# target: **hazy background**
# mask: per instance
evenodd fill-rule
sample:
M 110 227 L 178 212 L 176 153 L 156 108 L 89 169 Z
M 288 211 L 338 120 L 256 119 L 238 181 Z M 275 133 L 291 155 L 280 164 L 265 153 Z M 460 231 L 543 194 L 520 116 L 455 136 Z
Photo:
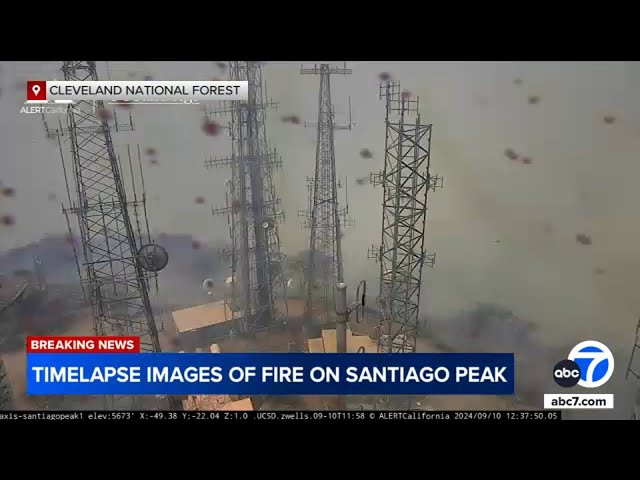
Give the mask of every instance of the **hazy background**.
M 346 277 L 352 283 L 363 278 L 376 282 L 377 265 L 366 258 L 366 248 L 380 241 L 382 190 L 356 184 L 355 179 L 383 168 L 384 106 L 378 98 L 379 73 L 388 72 L 419 99 L 422 119 L 433 124 L 432 171 L 444 177 L 444 188 L 430 195 L 427 235 L 428 250 L 438 253 L 435 270 L 425 270 L 421 311 L 440 323 L 481 301 L 504 306 L 535 326 L 538 335 L 547 346 L 570 346 L 589 338 L 608 344 L 616 357 L 616 378 L 623 376 L 634 335 L 640 300 L 638 293 L 640 261 L 638 209 L 640 168 L 640 63 L 395 63 L 353 62 L 353 75 L 332 77 L 332 91 L 337 121 L 348 121 L 348 100 L 351 96 L 354 130 L 335 133 L 339 175 L 348 178 L 349 208 L 356 225 L 345 234 Z M 210 206 L 223 206 L 227 170 L 205 170 L 204 159 L 231 151 L 227 135 L 206 136 L 201 129 L 203 115 L 198 106 L 149 106 L 133 107 L 136 132 L 113 135 L 117 145 L 137 144 L 157 150 L 157 165 L 145 160 L 145 179 L 150 201 L 151 231 L 190 235 L 202 242 L 217 245 L 227 241 L 226 220 L 211 218 Z M 16 225 L 0 227 L 0 250 L 12 249 L 66 229 L 60 206 L 65 190 L 57 144 L 45 138 L 40 115 L 20 115 L 26 80 L 61 78 L 60 62 L 44 63 L 4 63 L 0 72 L 0 180 L 17 192 L 12 198 L 0 198 L 0 214 L 13 214 Z M 269 95 L 280 104 L 277 112 L 270 112 L 268 128 L 273 145 L 282 153 L 284 167 L 277 180 L 287 219 L 280 232 L 286 253 L 295 253 L 307 247 L 307 234 L 298 226 L 297 210 L 306 207 L 306 176 L 313 174 L 315 129 L 280 121 L 283 115 L 297 115 L 301 120 L 316 121 L 319 78 L 299 75 L 300 63 L 267 63 L 264 68 Z M 227 75 L 213 62 L 149 63 L 109 63 L 110 79 L 206 80 Z M 508 147 L 532 160 L 529 164 L 511 160 L 504 154 Z M 588 234 L 593 242 L 587 246 L 576 241 L 576 234 Z M 370 148 L 373 158 L 361 158 L 359 151 Z M 101 62 L 101 78 L 106 78 L 106 63 Z M 203 205 L 193 202 L 198 195 L 207 199 Z

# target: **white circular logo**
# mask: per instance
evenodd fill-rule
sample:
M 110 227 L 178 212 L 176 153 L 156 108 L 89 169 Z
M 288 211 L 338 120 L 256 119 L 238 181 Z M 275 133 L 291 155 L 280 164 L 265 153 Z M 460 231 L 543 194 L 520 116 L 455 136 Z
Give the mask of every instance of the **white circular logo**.
M 609 348 L 600 342 L 589 340 L 580 343 L 573 348 L 569 354 L 568 359 L 574 361 L 580 368 L 581 375 L 578 385 L 587 388 L 596 388 L 605 384 L 612 376 L 614 369 L 614 358 Z

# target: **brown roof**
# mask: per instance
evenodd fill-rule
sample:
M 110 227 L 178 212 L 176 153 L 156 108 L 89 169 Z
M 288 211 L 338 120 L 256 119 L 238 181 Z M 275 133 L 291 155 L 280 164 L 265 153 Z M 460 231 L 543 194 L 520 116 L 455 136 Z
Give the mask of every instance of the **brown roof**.
M 232 319 L 232 312 L 223 300 L 171 312 L 177 331 L 180 333 L 196 330 L 202 328 L 227 322 Z
M 222 407 L 221 410 L 230 411 L 253 411 L 254 409 L 252 401 L 249 397 L 244 399 L 238 400 L 233 402 L 229 402 Z
M 217 410 L 234 411 L 253 411 L 254 409 L 251 399 L 247 398 L 235 401 L 231 401 L 231 396 L 227 395 L 190 395 L 183 403 L 184 410 L 199 411 L 213 411 Z M 222 353 L 218 344 L 212 344 L 210 347 L 210 353 Z
M 308 339 L 308 347 L 309 353 L 337 353 L 336 329 L 324 329 L 322 332 L 322 338 Z M 347 330 L 347 353 L 359 353 L 360 348 L 364 347 L 366 353 L 377 353 L 377 343 L 364 335 L 354 335 L 351 330 Z
M 231 401 L 231 397 L 228 395 L 190 395 L 183 403 L 184 410 L 191 411 L 214 411 L 218 410 L 233 411 L 252 411 L 254 408 L 251 399 L 247 398 L 235 401 Z

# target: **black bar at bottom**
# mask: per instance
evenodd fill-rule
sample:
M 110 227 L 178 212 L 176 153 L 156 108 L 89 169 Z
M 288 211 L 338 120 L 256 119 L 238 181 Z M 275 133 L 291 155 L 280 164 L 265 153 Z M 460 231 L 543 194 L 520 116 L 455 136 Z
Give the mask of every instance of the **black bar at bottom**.
M 363 422 L 425 422 L 429 421 L 462 422 L 468 421 L 477 422 L 544 422 L 561 420 L 561 412 L 555 410 L 533 411 L 380 411 L 229 411 L 220 410 L 216 411 L 51 411 L 44 412 L 28 411 L 14 411 L 0 412 L 0 422 L 9 421 L 48 422 L 120 422 L 124 423 L 137 422 L 181 422 L 185 423 L 210 422 L 237 422 L 258 423 L 281 422 L 339 422 L 348 421 L 356 423 Z

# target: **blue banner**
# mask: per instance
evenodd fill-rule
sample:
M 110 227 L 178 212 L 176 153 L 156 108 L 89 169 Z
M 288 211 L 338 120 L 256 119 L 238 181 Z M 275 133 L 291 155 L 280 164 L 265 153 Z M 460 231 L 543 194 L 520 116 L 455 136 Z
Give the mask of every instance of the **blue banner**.
M 198 353 L 82 354 L 27 354 L 27 393 L 31 395 L 97 395 L 101 394 L 138 395 L 228 394 L 247 395 L 356 395 L 417 394 L 514 395 L 514 354 L 434 354 L 425 353 L 403 354 L 319 354 L 297 353 Z

